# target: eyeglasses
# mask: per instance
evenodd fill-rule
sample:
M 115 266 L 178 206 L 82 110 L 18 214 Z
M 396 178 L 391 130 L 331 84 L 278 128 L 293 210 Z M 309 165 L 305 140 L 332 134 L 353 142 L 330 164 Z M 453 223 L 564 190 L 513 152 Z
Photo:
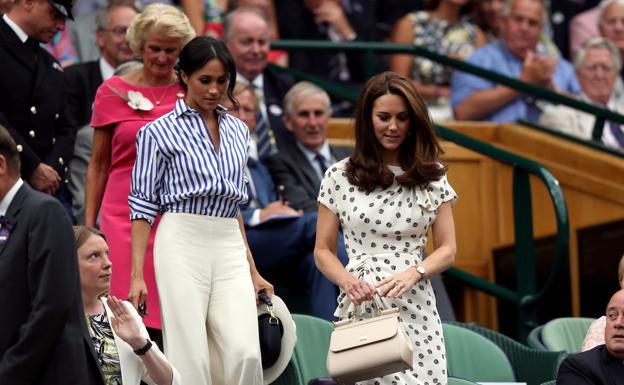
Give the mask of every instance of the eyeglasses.
M 127 32 L 128 28 L 129 27 L 124 27 L 118 26 L 120 27 L 115 27 L 108 29 L 103 29 L 104 31 L 113 33 L 114 35 L 121 36 L 125 36 Z

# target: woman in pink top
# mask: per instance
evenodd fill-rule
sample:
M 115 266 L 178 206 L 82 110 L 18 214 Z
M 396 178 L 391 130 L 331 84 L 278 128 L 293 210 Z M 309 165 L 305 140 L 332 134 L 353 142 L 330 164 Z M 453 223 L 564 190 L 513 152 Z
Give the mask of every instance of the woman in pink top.
M 605 337 L 606 317 L 602 316 L 591 324 L 589 328 L 585 338 L 583 342 L 582 351 L 590 350 L 595 347 L 600 345 L 605 344 Z M 618 273 L 618 278 L 620 285 L 621 289 L 624 289 L 624 255 L 620 260 L 619 264 Z
M 128 199 L 131 173 L 136 157 L 135 142 L 136 134 L 142 126 L 172 110 L 177 99 L 184 96 L 173 68 L 183 46 L 194 37 L 195 33 L 186 16 L 174 7 L 162 4 L 151 4 L 134 19 L 126 34 L 132 51 L 143 60 L 143 67 L 122 76 L 115 76 L 104 82 L 98 89 L 94 103 L 91 125 L 95 129 L 93 141 L 93 151 L 87 174 L 85 208 L 85 225 L 94 226 L 100 212 L 100 227 L 109 239 L 110 252 L 116 272 L 111 281 L 110 294 L 125 299 L 130 289 L 131 265 L 131 227 Z M 146 261 L 144 274 L 147 285 L 147 292 L 151 294 L 149 300 L 149 308 L 143 321 L 148 328 L 161 329 L 158 299 L 151 252 L 153 243 L 152 236 Z

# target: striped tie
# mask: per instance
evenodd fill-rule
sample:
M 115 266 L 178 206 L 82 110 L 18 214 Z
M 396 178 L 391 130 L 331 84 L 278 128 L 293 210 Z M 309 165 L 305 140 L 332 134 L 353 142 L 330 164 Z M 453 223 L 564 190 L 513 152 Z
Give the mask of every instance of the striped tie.
M 277 153 L 278 151 L 273 132 L 267 119 L 263 114 L 261 109 L 259 107 L 255 120 L 256 128 L 255 126 L 254 134 L 256 141 L 259 159 L 263 160 L 269 156 Z M 254 90 L 259 105 L 264 103 L 264 99 L 262 89 L 251 82 L 251 85 Z
M 278 151 L 274 137 L 273 133 L 267 121 L 264 117 L 261 111 L 258 111 L 255 121 L 256 125 L 254 133 L 256 140 L 257 147 L 258 151 L 258 155 L 261 160 L 269 156 L 277 153 Z

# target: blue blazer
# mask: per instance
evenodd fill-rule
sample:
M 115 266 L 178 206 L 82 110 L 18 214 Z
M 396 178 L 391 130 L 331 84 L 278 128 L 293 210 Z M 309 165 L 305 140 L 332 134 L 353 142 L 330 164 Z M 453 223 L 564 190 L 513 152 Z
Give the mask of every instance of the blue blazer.
M 260 208 L 263 208 L 278 199 L 273 181 L 267 168 L 261 163 L 249 157 L 247 165 L 251 175 L 256 192 L 256 198 L 260 204 Z M 243 206 L 241 211 L 243 218 L 244 224 L 247 225 L 255 209 L 248 209 L 248 203 L 244 206 Z

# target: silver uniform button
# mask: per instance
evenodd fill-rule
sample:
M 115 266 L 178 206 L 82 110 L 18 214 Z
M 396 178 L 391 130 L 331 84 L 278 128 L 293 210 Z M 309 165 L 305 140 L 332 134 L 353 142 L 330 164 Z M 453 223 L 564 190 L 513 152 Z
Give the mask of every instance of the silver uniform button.
M 37 108 L 35 106 L 31 106 L 30 110 L 32 114 L 36 114 L 37 112 Z
M 16 147 L 18 152 L 22 152 L 23 150 L 23 146 L 18 144 Z
M 64 161 L 62 157 L 60 157 L 59 160 L 58 160 L 61 165 L 64 165 Z
M 56 138 L 52 138 L 52 144 L 55 144 L 56 140 Z
M 36 135 L 34 130 L 30 130 L 29 133 L 28 133 L 31 138 L 35 138 Z
M 56 119 L 60 118 L 59 117 L 59 115 L 57 112 L 54 117 Z

